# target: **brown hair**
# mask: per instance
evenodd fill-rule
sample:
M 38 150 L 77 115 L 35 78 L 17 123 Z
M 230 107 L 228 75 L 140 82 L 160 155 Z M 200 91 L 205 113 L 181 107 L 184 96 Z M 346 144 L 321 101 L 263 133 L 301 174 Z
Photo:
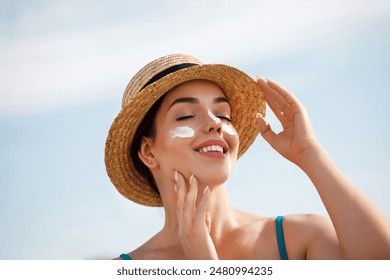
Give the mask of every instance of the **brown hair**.
M 135 134 L 132 142 L 130 146 L 130 157 L 136 169 L 141 176 L 145 178 L 154 191 L 159 195 L 159 191 L 155 182 L 154 178 L 149 169 L 141 160 L 138 154 L 140 148 L 141 142 L 143 137 L 149 137 L 154 138 L 156 133 L 156 125 L 155 121 L 156 115 L 160 107 L 165 95 L 164 95 L 156 101 L 146 114 L 144 118 L 138 127 Z

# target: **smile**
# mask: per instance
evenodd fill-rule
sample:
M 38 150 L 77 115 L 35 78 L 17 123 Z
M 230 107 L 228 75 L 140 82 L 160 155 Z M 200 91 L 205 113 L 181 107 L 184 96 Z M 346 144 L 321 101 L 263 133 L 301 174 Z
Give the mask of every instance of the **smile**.
M 200 153 L 202 156 L 206 156 L 212 158 L 216 158 L 223 159 L 225 158 L 228 151 L 229 151 L 229 147 L 225 141 L 221 139 L 210 139 L 206 141 L 205 141 L 194 148 L 195 151 Z
M 224 153 L 224 151 L 222 147 L 217 145 L 212 145 L 210 146 L 206 146 L 198 150 L 200 152 L 215 152 Z

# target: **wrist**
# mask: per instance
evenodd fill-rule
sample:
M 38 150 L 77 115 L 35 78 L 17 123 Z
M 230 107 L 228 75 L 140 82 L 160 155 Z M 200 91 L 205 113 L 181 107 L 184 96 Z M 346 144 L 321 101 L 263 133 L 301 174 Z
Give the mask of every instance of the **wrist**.
M 317 142 L 313 143 L 300 154 L 297 158 L 295 162 L 296 165 L 300 167 L 303 171 L 307 173 L 312 169 L 319 166 L 323 159 L 328 157 L 327 153 L 321 145 Z

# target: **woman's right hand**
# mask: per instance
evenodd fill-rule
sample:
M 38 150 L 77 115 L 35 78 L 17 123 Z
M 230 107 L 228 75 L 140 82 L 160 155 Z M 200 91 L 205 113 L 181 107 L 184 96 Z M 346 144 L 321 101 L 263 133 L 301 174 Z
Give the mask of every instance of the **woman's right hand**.
M 212 239 L 210 235 L 211 223 L 211 219 L 207 210 L 208 203 L 210 196 L 210 189 L 206 187 L 198 204 L 196 206 L 198 191 L 198 181 L 192 174 L 189 180 L 188 189 L 187 187 L 187 183 L 183 175 L 176 171 L 175 172 L 175 187 L 177 194 L 177 207 L 178 235 L 185 253 L 188 259 L 198 259 L 202 260 L 209 259 L 219 259 Z

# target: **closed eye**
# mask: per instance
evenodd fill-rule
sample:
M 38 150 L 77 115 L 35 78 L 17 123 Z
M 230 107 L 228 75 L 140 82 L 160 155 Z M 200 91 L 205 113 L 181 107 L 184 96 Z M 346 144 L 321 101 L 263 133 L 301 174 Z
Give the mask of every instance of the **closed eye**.
M 230 117 L 224 116 L 217 116 L 218 118 L 228 122 L 231 123 L 232 121 Z
M 176 119 L 176 121 L 181 121 L 189 119 L 195 116 L 191 115 L 185 115 L 187 116 L 182 116 Z M 230 117 L 224 116 L 217 116 L 217 118 L 222 119 L 224 121 L 231 123 L 232 121 Z
M 182 116 L 176 119 L 176 121 L 180 121 L 188 119 L 193 117 L 193 115 L 185 115 L 187 116 Z

